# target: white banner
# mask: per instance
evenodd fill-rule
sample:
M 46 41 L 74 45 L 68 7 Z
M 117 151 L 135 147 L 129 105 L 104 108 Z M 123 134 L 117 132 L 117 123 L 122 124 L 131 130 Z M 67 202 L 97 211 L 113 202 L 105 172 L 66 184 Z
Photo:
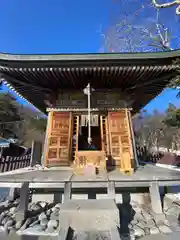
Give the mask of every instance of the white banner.
M 90 125 L 93 126 L 99 126 L 99 115 L 92 115 L 94 114 L 91 115 L 91 118 L 90 122 L 91 120 Z M 80 123 L 81 127 L 86 126 L 88 126 L 88 115 L 81 115 L 81 122 Z

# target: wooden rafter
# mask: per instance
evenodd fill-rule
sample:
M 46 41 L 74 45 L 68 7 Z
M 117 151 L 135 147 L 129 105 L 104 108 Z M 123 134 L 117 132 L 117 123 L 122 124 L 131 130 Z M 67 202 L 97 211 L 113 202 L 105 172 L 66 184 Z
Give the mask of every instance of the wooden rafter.
M 171 78 L 177 75 L 176 70 L 177 66 L 172 64 L 173 58 L 174 60 L 180 55 L 180 51 L 171 51 L 173 52 L 160 53 L 126 54 L 96 54 L 62 55 L 16 55 L 0 54 L 0 72 L 15 89 L 18 92 L 32 103 L 38 108 L 45 111 L 46 107 L 44 100 L 50 100 L 50 95 L 54 95 L 59 90 L 82 90 L 89 81 L 94 89 L 120 89 L 124 92 L 130 93 L 134 101 L 132 108 L 137 111 L 161 92 L 163 88 L 167 85 Z M 140 102 L 136 92 L 141 90 L 144 94 Z M 50 93 L 48 99 L 46 93 Z

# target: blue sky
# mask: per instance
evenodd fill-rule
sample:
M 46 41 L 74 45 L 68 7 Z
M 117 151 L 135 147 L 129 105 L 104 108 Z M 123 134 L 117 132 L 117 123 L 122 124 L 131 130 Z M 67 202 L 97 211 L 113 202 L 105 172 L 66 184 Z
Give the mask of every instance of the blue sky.
M 0 17 L 1 27 L 0 48 L 0 52 L 17 53 L 21 54 L 28 53 L 32 54 L 41 53 L 85 53 L 89 52 L 93 53 L 99 51 L 102 45 L 102 40 L 98 31 L 101 25 L 106 28 L 113 14 L 113 9 L 117 8 L 118 5 L 112 5 L 113 0 L 93 0 L 89 1 L 75 0 L 32 0 L 28 1 L 20 0 L 7 0 L 5 1 L 1 1 L 1 12 Z M 176 97 L 177 91 L 171 90 L 166 90 L 146 107 L 150 112 L 155 108 L 161 110 L 165 110 L 169 102 L 174 103 L 178 105 L 180 101 Z

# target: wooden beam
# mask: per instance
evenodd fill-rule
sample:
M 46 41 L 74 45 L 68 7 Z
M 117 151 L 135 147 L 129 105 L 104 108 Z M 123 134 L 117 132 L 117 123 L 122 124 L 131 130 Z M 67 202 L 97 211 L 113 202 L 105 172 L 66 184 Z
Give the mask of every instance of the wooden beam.
M 73 131 L 73 117 L 72 112 L 70 112 L 69 121 L 69 126 L 68 141 L 68 162 L 69 166 L 72 161 L 72 145 Z
M 2 74 L 5 75 L 5 79 L 10 83 L 17 84 L 21 84 L 19 85 L 25 86 L 29 88 L 31 88 L 37 90 L 41 92 L 42 91 L 48 93 L 53 93 L 53 91 L 51 89 L 39 86 L 37 86 L 34 84 L 28 83 L 24 81 L 23 82 L 19 80 L 14 77 L 12 77 L 8 74 L 11 74 L 12 76 L 13 72 L 12 74 L 9 70 L 9 73 L 8 71 L 6 75 L 6 73 Z
M 76 118 L 76 142 L 75 157 L 75 162 L 76 168 L 79 168 L 79 164 L 78 153 L 78 146 L 79 132 L 79 128 L 80 118 L 78 115 Z
M 154 84 L 158 82 L 162 82 L 164 79 L 168 79 L 174 77 L 175 73 L 174 75 L 174 72 L 172 73 L 167 74 L 169 73 L 163 73 L 167 75 L 166 76 L 165 78 L 165 75 L 164 75 L 160 77 L 153 78 L 152 80 L 144 82 L 144 83 L 135 84 L 134 86 L 130 87 L 127 88 L 127 90 L 137 89 L 141 88 L 139 89 L 146 87 L 144 86 L 148 86 Z

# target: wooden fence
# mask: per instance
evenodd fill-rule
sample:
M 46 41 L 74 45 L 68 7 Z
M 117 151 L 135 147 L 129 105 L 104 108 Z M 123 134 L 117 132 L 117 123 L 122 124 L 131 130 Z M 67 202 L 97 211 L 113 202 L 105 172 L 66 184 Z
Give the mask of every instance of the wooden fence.
M 0 157 L 0 172 L 5 172 L 14 170 L 30 166 L 31 167 L 32 167 L 37 164 L 41 164 L 42 147 L 42 143 L 41 142 L 33 141 L 32 144 L 31 153 L 26 155 L 17 157 L 13 156 Z
M 163 154 L 161 153 L 150 153 L 150 151 L 146 148 L 148 147 L 138 147 L 136 148 L 137 150 L 137 157 L 139 162 L 148 162 L 157 163 L 163 156 Z
M 5 157 L 0 157 L 0 172 L 5 172 L 22 168 L 35 165 L 36 164 L 40 164 L 41 148 L 41 144 L 37 143 L 38 142 L 33 142 L 32 153 L 28 155 L 17 157 L 13 157 L 9 156 Z M 148 147 L 136 147 L 137 151 L 137 157 L 139 162 L 150 162 L 155 163 L 163 157 L 163 154 L 159 153 L 150 153 L 147 148 Z
M 9 156 L 3 157 L 0 158 L 0 172 L 5 172 L 13 170 L 22 168 L 30 166 L 31 155 L 30 154 L 28 155 L 17 157 L 13 157 Z

